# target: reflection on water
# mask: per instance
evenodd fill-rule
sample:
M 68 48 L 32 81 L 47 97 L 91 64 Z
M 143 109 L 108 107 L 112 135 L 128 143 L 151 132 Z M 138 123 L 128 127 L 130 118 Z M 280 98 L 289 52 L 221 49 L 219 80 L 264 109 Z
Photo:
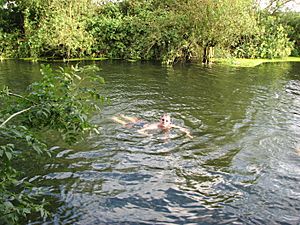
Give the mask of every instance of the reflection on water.
M 52 205 L 53 217 L 43 224 L 245 224 L 300 224 L 300 158 L 296 150 L 300 143 L 300 63 L 265 64 L 255 68 L 233 68 L 217 66 L 206 68 L 195 65 L 177 66 L 172 69 L 149 63 L 119 63 L 106 62 L 99 64 L 102 68 L 101 74 L 106 80 L 105 91 L 111 98 L 111 104 L 106 106 L 102 114 L 93 116 L 93 121 L 101 126 L 101 134 L 92 136 L 82 142 L 68 148 L 58 146 L 51 148 L 55 158 L 39 160 L 34 170 L 27 165 L 29 175 L 28 179 L 44 189 Z M 121 113 L 131 116 L 137 116 L 152 122 L 156 121 L 162 112 L 171 113 L 175 124 L 189 128 L 195 138 L 190 139 L 183 134 L 174 130 L 168 134 L 158 133 L 149 137 L 143 137 L 137 133 L 135 128 L 129 129 L 113 122 L 110 118 Z M 15 73 L 15 67 L 12 61 L 11 69 L 7 68 L 7 73 Z M 23 71 L 28 69 L 30 65 L 22 65 Z M 41 224 L 37 219 L 30 224 Z M 37 70 L 38 64 L 32 69 Z

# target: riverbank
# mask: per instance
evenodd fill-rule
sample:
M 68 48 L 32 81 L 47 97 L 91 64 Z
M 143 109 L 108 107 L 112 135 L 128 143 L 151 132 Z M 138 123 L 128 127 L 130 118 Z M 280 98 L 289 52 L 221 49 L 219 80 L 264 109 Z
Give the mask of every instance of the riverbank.
M 234 67 L 254 67 L 259 65 L 263 63 L 268 63 L 287 62 L 300 62 L 300 57 L 284 57 L 286 58 L 267 59 L 254 59 L 236 58 L 219 58 L 213 59 L 213 62 Z
M 300 57 L 284 57 L 286 58 L 268 59 L 257 59 L 235 58 L 216 58 L 212 59 L 212 63 L 220 64 L 233 67 L 254 67 L 259 65 L 263 63 L 267 63 L 288 62 L 300 62 Z M 21 60 L 35 62 L 65 62 L 94 61 L 98 61 L 109 60 L 109 58 L 102 57 L 100 58 L 92 58 L 89 57 L 85 58 L 77 58 L 63 59 L 41 58 L 20 58 L 17 60 Z M 132 62 L 141 61 L 138 59 L 126 59 L 128 60 L 123 60 L 125 61 Z M 0 56 L 0 61 L 7 60 L 11 60 L 14 58 L 1 58 Z M 114 60 L 121 60 L 119 59 L 111 59 Z

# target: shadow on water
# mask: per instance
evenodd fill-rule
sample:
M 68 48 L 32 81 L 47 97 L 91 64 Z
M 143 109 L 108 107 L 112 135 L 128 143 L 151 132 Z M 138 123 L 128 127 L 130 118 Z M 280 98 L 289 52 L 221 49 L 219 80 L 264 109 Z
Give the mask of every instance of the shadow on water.
M 2 89 L 2 85 L 6 85 L 10 87 L 11 90 L 22 92 L 26 87 L 40 78 L 39 68 L 40 70 L 39 64 L 35 63 L 31 63 L 20 60 L 21 61 L 9 60 L 3 60 L 5 61 L 0 61 L 0 84 Z
M 28 169 L 28 179 L 43 189 L 52 204 L 53 217 L 43 224 L 233 224 L 300 224 L 300 187 L 300 156 L 296 150 L 300 145 L 300 63 L 265 64 L 254 68 L 235 68 L 216 66 L 207 69 L 197 65 L 181 65 L 171 68 L 149 63 L 102 62 L 98 64 L 102 67 L 101 75 L 107 80 L 103 93 L 110 95 L 111 104 L 105 107 L 101 115 L 96 115 L 91 119 L 101 126 L 100 135 L 92 136 L 68 149 L 58 146 L 52 148 L 55 158 L 38 160 L 34 168 Z M 157 133 L 148 137 L 143 137 L 137 133 L 135 128 L 129 129 L 113 122 L 110 118 L 121 113 L 131 116 L 137 116 L 147 121 L 156 121 L 163 111 L 172 114 L 174 124 L 189 128 L 195 138 L 191 139 L 173 129 L 169 134 Z M 11 69 L 5 65 L 7 73 L 15 73 L 17 62 L 12 62 Z M 14 83 L 3 75 L 2 79 L 9 84 Z M 41 220 L 35 219 L 30 224 L 40 224 Z M 28 83 L 32 78 L 27 74 L 28 79 Z M 30 168 L 30 162 L 24 168 Z

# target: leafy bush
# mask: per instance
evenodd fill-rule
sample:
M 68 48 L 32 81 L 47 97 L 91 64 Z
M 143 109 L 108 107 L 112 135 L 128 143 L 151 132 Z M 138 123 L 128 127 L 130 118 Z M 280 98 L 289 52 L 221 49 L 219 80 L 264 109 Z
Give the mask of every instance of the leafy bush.
M 287 12 L 289 13 L 284 13 L 280 15 L 280 19 L 282 24 L 285 24 L 291 27 L 292 28 L 288 30 L 288 36 L 293 43 L 294 41 L 294 47 L 291 54 L 293 56 L 300 56 L 300 12 Z
M 0 28 L 0 57 L 7 58 L 12 58 L 17 56 L 18 50 L 18 40 L 19 36 L 18 32 L 11 33 L 5 32 Z
M 95 74 L 97 67 L 84 67 L 60 68 L 57 70 L 53 70 L 48 66 L 42 66 L 41 72 L 43 76 L 41 81 L 32 84 L 24 95 L 21 95 L 11 92 L 8 87 L 4 87 L 0 96 L 1 103 L 0 120 L 0 224 L 18 224 L 20 219 L 25 217 L 33 213 L 39 213 L 41 217 L 45 217 L 49 214 L 45 209 L 46 203 L 36 194 L 31 191 L 33 186 L 28 182 L 25 182 L 21 179 L 23 174 L 16 170 L 13 163 L 17 160 L 26 159 L 26 152 L 31 151 L 30 155 L 49 153 L 45 143 L 36 138 L 37 134 L 41 135 L 41 131 L 53 130 L 58 131 L 67 142 L 73 142 L 77 140 L 80 134 L 90 131 L 97 131 L 96 127 L 89 122 L 88 116 L 92 109 L 96 110 L 100 110 L 99 106 L 104 103 L 104 98 L 99 93 L 99 85 L 103 83 L 103 79 Z
M 28 182 L 20 180 L 21 173 L 16 170 L 13 165 L 13 161 L 22 157 L 20 154 L 20 142 L 26 144 L 33 149 L 34 153 L 40 154 L 46 151 L 45 145 L 42 142 L 38 141 L 26 127 L 19 125 L 10 125 L 8 126 L 1 126 L 0 131 L 1 142 L 0 149 L 0 200 L 0 224 L 18 224 L 20 218 L 32 213 L 39 213 L 41 217 L 45 217 L 49 214 L 45 209 L 46 203 L 38 193 L 33 194 L 32 190 L 33 186 Z M 18 143 L 18 145 L 12 144 L 14 143 Z
M 235 45 L 234 56 L 241 58 L 274 58 L 285 57 L 290 55 L 293 48 L 293 43 L 289 40 L 288 35 L 289 27 L 285 27 L 279 22 L 277 18 L 271 16 L 267 16 L 262 19 L 260 23 L 257 31 L 254 35 L 250 36 L 243 37 L 241 41 L 237 47 Z
M 184 45 L 185 41 L 184 35 L 187 31 L 184 28 L 186 23 L 180 15 L 171 10 L 166 10 L 167 7 L 171 7 L 172 4 L 166 5 L 162 5 L 158 2 L 154 1 L 123 1 L 119 3 L 108 3 L 102 7 L 97 16 L 91 22 L 90 29 L 95 41 L 93 51 L 95 56 L 105 56 L 110 58 L 135 59 L 150 59 L 166 61 L 174 61 L 174 59 L 182 54 L 182 50 L 187 46 Z
M 76 1 L 76 5 L 73 0 L 60 1 L 58 0 L 45 1 L 37 0 L 31 0 L 29 5 L 26 0 L 21 0 L 16 3 L 20 12 L 20 16 L 24 18 L 23 25 L 24 44 L 19 45 L 21 49 L 25 50 L 27 57 L 50 57 L 65 58 L 86 56 L 90 54 L 93 41 L 92 37 L 87 30 L 86 24 L 93 15 L 94 10 L 89 1 L 84 0 Z

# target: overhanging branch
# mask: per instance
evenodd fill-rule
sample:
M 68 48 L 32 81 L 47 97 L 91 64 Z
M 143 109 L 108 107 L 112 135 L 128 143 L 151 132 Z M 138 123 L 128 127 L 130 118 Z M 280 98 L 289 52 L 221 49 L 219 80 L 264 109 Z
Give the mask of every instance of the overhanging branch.
M 28 111 L 34 107 L 35 106 L 30 106 L 32 107 L 27 108 L 13 114 L 0 125 L 0 129 L 1 128 L 8 122 L 13 118 L 18 115 L 19 115 L 27 111 Z
M 25 97 L 18 94 L 17 94 L 10 92 L 9 91 L 8 95 L 20 98 L 32 103 L 37 104 L 35 102 Z

